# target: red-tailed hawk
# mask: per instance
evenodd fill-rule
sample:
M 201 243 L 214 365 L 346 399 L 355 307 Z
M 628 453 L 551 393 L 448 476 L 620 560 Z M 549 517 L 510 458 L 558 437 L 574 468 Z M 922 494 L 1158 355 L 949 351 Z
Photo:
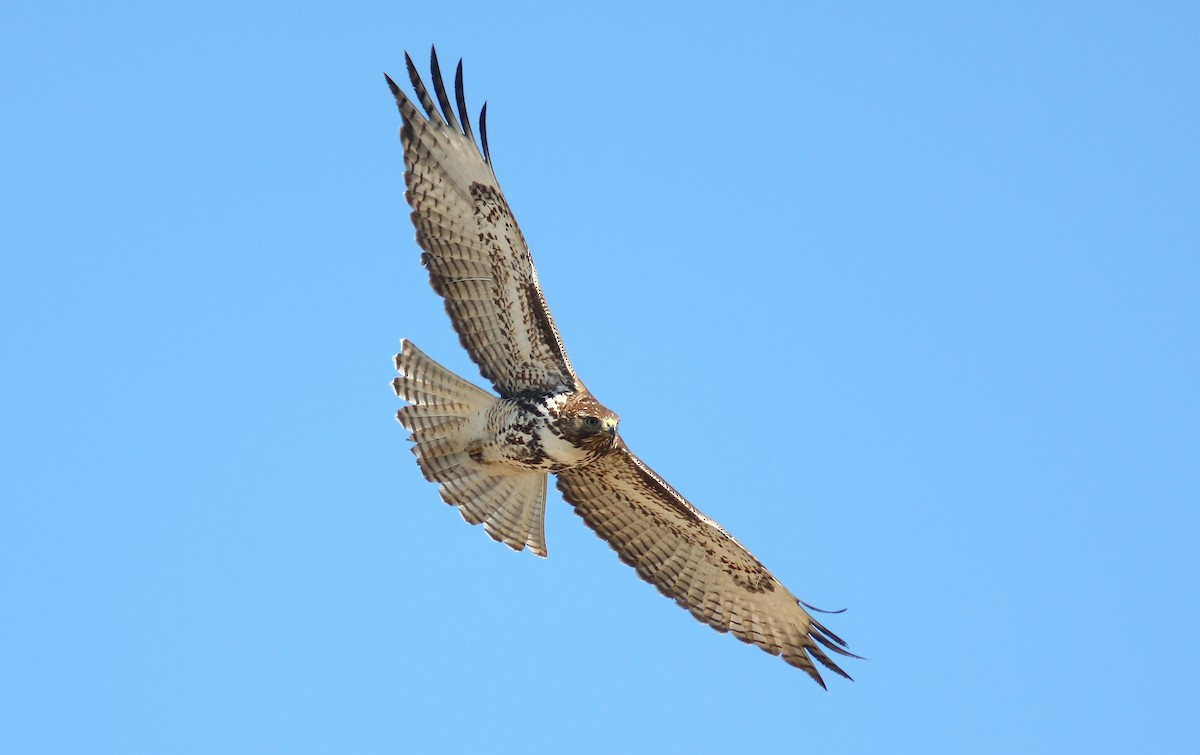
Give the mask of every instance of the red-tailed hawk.
M 849 679 L 824 650 L 856 658 L 747 549 L 693 506 L 630 451 L 617 432 L 618 416 L 593 397 L 573 370 L 542 292 L 530 252 L 493 172 L 486 133 L 486 104 L 478 117 L 482 149 L 475 142 L 465 100 L 460 60 L 455 78 L 455 104 L 448 97 L 435 50 L 431 57 L 434 101 L 407 53 L 407 70 L 424 115 L 388 76 L 387 81 L 401 112 L 406 194 L 423 262 L 465 349 L 500 396 L 492 396 L 437 364 L 406 340 L 396 358 L 395 392 L 409 403 L 396 416 L 410 433 L 418 463 L 426 479 L 440 483 L 441 497 L 499 542 L 545 556 L 544 512 L 548 474 L 555 475 L 558 489 L 582 519 L 646 580 L 702 622 L 781 657 L 825 686 L 812 660 Z

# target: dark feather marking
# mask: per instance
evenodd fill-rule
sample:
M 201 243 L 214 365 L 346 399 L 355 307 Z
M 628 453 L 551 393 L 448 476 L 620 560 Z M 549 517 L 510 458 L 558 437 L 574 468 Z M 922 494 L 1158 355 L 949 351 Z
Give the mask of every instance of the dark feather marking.
M 542 302 L 542 298 L 535 284 L 528 282 L 524 288 L 524 296 L 529 303 L 528 310 L 533 316 L 536 321 L 536 326 L 539 332 L 556 334 L 555 326 L 552 322 L 548 311 Z M 549 344 L 551 348 L 555 349 L 560 360 L 566 363 L 566 356 L 560 341 L 558 344 Z M 569 387 L 573 390 L 579 390 L 581 386 L 573 374 L 568 377 L 573 384 Z

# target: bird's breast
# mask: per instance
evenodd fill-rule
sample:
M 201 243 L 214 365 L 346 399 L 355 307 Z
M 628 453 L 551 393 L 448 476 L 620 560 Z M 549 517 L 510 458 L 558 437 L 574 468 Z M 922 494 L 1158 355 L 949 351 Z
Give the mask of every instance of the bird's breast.
M 546 396 L 510 398 L 502 399 L 488 410 L 481 437 L 475 439 L 476 459 L 481 463 L 509 468 L 513 471 L 534 471 L 553 472 L 583 464 L 593 459 L 593 453 L 557 432 L 554 424 L 568 396 L 564 394 L 551 394 Z

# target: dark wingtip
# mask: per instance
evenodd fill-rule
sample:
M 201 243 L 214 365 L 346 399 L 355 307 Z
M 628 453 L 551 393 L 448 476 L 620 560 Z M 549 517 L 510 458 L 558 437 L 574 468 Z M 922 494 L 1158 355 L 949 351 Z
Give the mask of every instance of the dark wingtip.
M 459 58 L 455 72 L 453 101 L 447 91 L 435 45 L 430 46 L 430 59 L 433 93 L 431 97 L 410 54 L 406 51 L 404 55 L 407 72 L 415 93 L 415 102 L 419 102 L 428 120 L 436 125 L 447 125 L 469 138 L 480 152 L 486 164 L 492 167 L 487 132 L 487 102 L 481 109 L 479 117 L 479 141 L 476 141 L 466 103 L 463 68 L 463 60 Z M 406 106 L 411 106 L 414 115 L 416 110 L 413 100 L 406 95 L 389 75 L 385 73 L 385 78 L 403 116 Z
M 454 83 L 456 102 L 458 110 L 458 114 L 465 135 L 474 143 L 475 141 L 472 130 L 469 114 L 466 105 L 463 71 L 463 60 L 460 58 L 458 62 L 455 74 L 455 83 Z
M 445 87 L 444 79 L 435 47 L 431 47 L 431 76 L 434 89 L 442 115 L 447 125 L 456 130 L 461 130 Z
M 813 679 L 817 684 L 821 686 L 823 690 L 828 691 L 827 685 L 815 665 L 810 664 L 806 667 L 801 667 L 809 677 Z
M 485 162 L 491 165 L 490 151 L 488 143 L 487 126 L 487 102 L 485 101 L 481 109 L 479 120 L 480 128 L 480 132 L 483 150 L 483 155 Z
M 417 69 L 409 53 L 406 50 L 404 54 L 406 67 L 411 79 L 414 75 L 419 77 Z
M 838 614 L 846 612 L 846 608 L 834 610 L 828 610 L 819 608 L 803 601 L 799 601 L 801 605 L 810 610 L 826 614 Z
M 389 75 L 385 71 L 384 76 L 390 91 L 397 102 L 398 105 L 405 96 L 399 87 Z
M 436 124 L 441 124 L 443 120 L 427 90 L 421 78 L 418 70 L 410 55 L 405 51 L 405 61 L 408 75 L 417 99 L 425 113 L 426 118 Z

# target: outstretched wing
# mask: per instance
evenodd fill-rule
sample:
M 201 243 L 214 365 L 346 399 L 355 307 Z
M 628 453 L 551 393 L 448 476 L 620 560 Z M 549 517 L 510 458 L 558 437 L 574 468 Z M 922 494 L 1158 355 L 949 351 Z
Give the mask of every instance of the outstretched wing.
M 442 298 L 463 346 L 503 397 L 534 389 L 549 391 L 578 390 L 581 386 L 571 366 L 541 290 L 530 252 L 492 171 L 486 133 L 486 104 L 478 119 L 483 148 L 476 145 L 466 106 L 460 60 L 454 81 L 458 115 L 446 92 L 435 49 L 430 56 L 436 105 L 407 53 L 407 68 L 417 99 L 425 112 L 423 116 L 390 77 L 386 77 L 403 119 L 401 134 L 405 163 L 406 199 L 413 209 L 411 216 L 433 288 Z
M 589 465 L 558 473 L 556 482 L 563 496 L 588 525 L 616 551 L 623 562 L 635 568 L 638 574 L 701 621 L 722 632 L 729 632 L 803 670 L 825 687 L 813 658 L 832 671 L 850 678 L 821 648 L 852 658 L 844 642 L 812 617 L 801 603 L 747 550 L 717 524 L 697 510 L 622 444 L 617 451 Z

